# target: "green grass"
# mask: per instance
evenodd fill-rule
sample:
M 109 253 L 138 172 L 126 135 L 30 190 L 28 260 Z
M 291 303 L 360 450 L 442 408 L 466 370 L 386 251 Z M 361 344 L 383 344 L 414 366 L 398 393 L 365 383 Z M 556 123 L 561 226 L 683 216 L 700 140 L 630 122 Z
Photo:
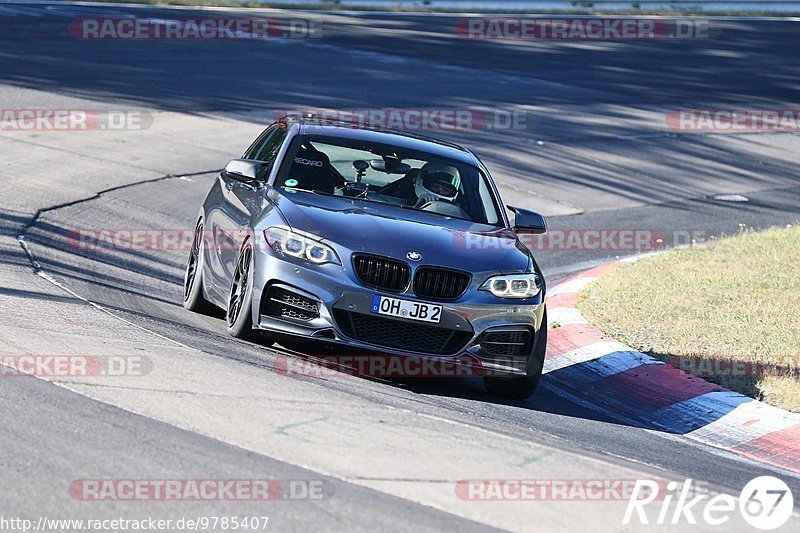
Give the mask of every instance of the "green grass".
M 636 348 L 722 385 L 788 409 L 800 412 L 800 381 L 797 376 L 800 357 L 800 225 L 760 232 L 744 231 L 739 235 L 714 242 L 706 246 L 674 250 L 651 256 L 612 271 L 582 292 L 578 305 L 584 316 L 609 335 Z M 739 370 L 730 375 L 718 369 L 727 369 L 735 362 L 769 365 L 766 371 L 750 372 Z

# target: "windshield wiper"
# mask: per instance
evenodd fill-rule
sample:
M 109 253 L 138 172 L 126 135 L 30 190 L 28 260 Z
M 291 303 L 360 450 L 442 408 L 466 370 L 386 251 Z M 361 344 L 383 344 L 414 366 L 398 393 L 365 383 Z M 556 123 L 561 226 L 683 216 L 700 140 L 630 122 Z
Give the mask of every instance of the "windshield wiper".
M 423 213 L 427 213 L 450 218 L 467 221 L 475 223 L 480 223 L 472 219 L 439 213 L 435 211 L 425 211 L 420 209 L 413 206 L 410 206 L 399 204 L 395 206 L 405 209 Z M 394 204 L 384 204 L 387 205 L 396 205 Z
M 337 195 L 318 190 L 312 189 L 306 189 L 294 187 L 283 187 L 284 190 L 300 191 L 303 192 L 314 194 L 332 196 L 337 196 Z

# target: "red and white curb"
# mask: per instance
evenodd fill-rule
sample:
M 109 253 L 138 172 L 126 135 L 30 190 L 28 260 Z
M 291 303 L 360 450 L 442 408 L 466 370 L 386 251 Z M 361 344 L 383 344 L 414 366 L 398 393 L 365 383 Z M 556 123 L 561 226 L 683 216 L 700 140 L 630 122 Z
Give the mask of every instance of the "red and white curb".
M 689 439 L 751 458 L 796 473 L 800 473 L 800 415 L 777 408 L 693 376 L 607 337 L 585 319 L 576 307 L 579 292 L 601 276 L 627 262 L 623 260 L 599 266 L 572 277 L 550 291 L 547 301 L 549 322 L 559 324 L 548 332 L 548 348 L 544 368 L 548 380 L 583 397 L 590 395 L 594 406 L 625 420 L 658 430 L 682 435 Z

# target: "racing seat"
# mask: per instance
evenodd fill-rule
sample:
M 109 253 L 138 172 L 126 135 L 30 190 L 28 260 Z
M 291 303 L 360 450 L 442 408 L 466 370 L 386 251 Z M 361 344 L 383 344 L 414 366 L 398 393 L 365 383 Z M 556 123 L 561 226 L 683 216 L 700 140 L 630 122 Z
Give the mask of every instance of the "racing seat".
M 329 157 L 306 142 L 301 147 L 296 154 L 288 175 L 288 178 L 298 181 L 294 188 L 313 191 L 318 191 L 330 194 L 334 193 L 335 188 L 344 186 L 345 179 L 335 168 L 331 163 Z

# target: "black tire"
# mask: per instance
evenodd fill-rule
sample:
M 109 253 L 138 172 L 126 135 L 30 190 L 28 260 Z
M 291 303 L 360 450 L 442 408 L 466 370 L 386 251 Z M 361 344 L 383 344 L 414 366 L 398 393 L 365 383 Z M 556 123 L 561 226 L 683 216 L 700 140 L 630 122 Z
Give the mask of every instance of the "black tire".
M 216 307 L 205 298 L 203 292 L 203 249 L 204 245 L 203 230 L 203 222 L 201 218 L 197 224 L 195 230 L 191 249 L 184 278 L 183 307 L 191 311 L 203 314 L 213 314 L 218 311 Z
M 530 398 L 535 392 L 541 379 L 546 349 L 548 327 L 547 314 L 545 309 L 540 329 L 536 337 L 536 342 L 525 376 L 506 377 L 488 376 L 483 377 L 484 386 L 488 393 L 501 398 L 520 400 Z
M 247 240 L 241 249 L 234 272 L 227 303 L 226 318 L 227 331 L 231 335 L 238 338 L 248 340 L 256 340 L 258 336 L 256 331 L 252 327 L 252 297 L 253 287 L 251 278 L 253 253 L 251 242 Z

